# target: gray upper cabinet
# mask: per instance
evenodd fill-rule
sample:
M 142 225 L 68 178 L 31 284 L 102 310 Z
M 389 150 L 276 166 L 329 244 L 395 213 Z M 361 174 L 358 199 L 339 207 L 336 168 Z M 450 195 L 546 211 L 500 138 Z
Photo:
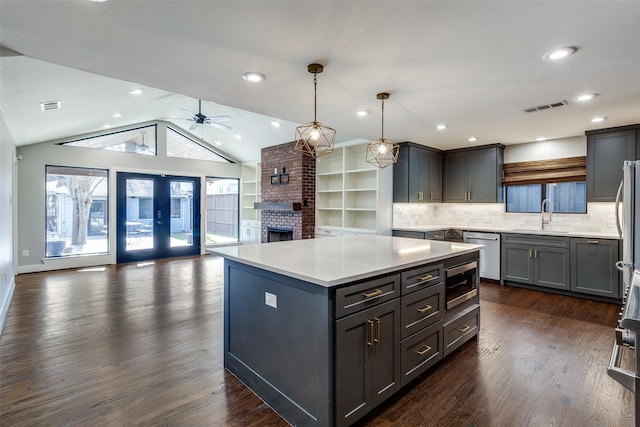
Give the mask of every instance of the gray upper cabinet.
M 393 203 L 409 203 L 442 202 L 442 153 L 436 150 L 409 142 L 400 143 L 400 149 L 398 161 L 393 167 Z
M 617 299 L 621 297 L 621 276 L 615 266 L 615 262 L 619 260 L 619 241 L 615 240 L 571 238 L 571 245 L 572 260 L 571 265 L 571 291 Z
M 502 202 L 503 196 L 502 178 L 504 159 L 504 146 L 497 144 L 475 148 L 447 151 L 444 155 L 444 169 L 443 202 L 467 202 L 490 203 Z
M 640 152 L 637 146 L 640 142 L 638 137 L 640 125 L 634 125 L 617 128 L 586 132 L 587 138 L 587 198 L 589 202 L 608 202 L 615 201 L 617 190 L 622 178 L 622 168 L 624 160 L 636 160 Z

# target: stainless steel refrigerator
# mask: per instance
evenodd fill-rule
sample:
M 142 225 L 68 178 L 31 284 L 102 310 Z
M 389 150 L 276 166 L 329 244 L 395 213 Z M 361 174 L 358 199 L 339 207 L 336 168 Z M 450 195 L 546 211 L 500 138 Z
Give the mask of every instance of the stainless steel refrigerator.
M 635 394 L 635 427 L 640 427 L 640 397 L 637 392 L 640 391 L 640 350 L 636 343 L 636 336 L 640 337 L 640 303 L 640 161 L 625 161 L 623 167 L 623 179 L 616 198 L 616 221 L 620 237 L 623 243 L 623 253 L 622 260 L 616 263 L 617 268 L 623 272 L 623 307 L 618 325 L 615 329 L 615 339 L 608 371 L 609 376 Z M 622 353 L 625 347 L 629 348 L 634 351 L 634 364 L 633 369 L 621 367 Z M 620 205 L 622 205 L 622 220 L 620 220 Z

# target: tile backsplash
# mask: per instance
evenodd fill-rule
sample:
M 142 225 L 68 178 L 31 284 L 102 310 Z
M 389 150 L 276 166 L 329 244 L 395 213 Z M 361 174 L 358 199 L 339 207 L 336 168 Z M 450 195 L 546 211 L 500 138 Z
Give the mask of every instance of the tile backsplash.
M 506 213 L 504 204 L 496 203 L 396 203 L 393 206 L 393 227 L 400 228 L 406 228 L 426 226 L 454 226 L 491 228 L 502 229 L 540 229 L 541 217 L 540 213 Z M 546 230 L 578 232 L 616 233 L 615 214 L 615 203 L 588 203 L 586 214 L 570 214 L 554 213 L 551 222 L 545 225 Z

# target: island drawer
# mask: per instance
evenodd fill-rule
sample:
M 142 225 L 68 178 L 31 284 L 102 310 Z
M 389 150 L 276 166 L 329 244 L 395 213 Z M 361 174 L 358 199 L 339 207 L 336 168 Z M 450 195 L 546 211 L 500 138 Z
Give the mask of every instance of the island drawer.
M 426 288 L 402 297 L 402 308 L 401 317 L 402 327 L 401 338 L 405 338 L 417 332 L 427 326 L 442 319 L 444 308 L 444 285 L 442 282 L 436 285 Z
M 336 318 L 339 318 L 396 298 L 400 296 L 400 274 L 392 274 L 340 288 L 336 290 Z
M 404 386 L 437 362 L 443 358 L 443 331 L 442 324 L 440 321 L 401 341 L 401 356 L 402 376 L 401 385 Z
M 480 305 L 475 305 L 444 325 L 444 356 L 448 355 L 467 341 L 473 336 L 477 334 L 480 326 Z
M 402 277 L 402 295 L 407 294 L 430 286 L 443 281 L 443 264 L 438 264 L 436 265 L 428 265 L 412 269 L 401 273 Z

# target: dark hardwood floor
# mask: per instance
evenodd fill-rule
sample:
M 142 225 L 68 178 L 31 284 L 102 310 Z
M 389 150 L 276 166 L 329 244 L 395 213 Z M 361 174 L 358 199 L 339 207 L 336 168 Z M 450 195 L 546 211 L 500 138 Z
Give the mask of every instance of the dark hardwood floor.
M 20 275 L 16 279 L 16 291 L 0 341 L 0 426 L 152 425 L 173 426 L 287 426 L 283 420 L 223 368 L 222 259 L 214 256 L 162 260 L 148 265 L 127 264 L 86 271 L 71 270 Z M 605 374 L 614 340 L 613 329 L 618 317 L 618 306 L 483 282 L 481 286 L 481 328 L 479 340 L 468 343 L 446 360 L 437 365 L 359 424 L 374 426 L 633 426 L 633 395 Z M 625 363 L 631 364 L 631 356 L 625 355 Z

